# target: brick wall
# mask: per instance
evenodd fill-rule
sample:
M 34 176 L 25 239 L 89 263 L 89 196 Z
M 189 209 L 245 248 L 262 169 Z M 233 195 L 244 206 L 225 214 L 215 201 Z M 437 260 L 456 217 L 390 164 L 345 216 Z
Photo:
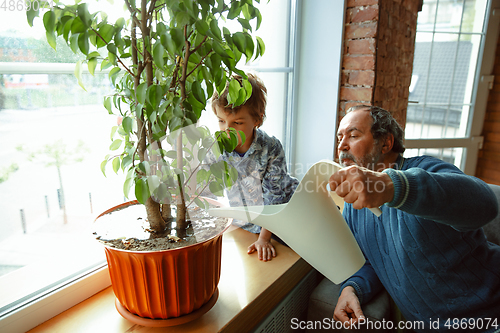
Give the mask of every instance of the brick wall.
M 378 105 L 392 112 L 395 118 L 404 126 L 406 118 L 406 111 L 408 100 L 408 90 L 411 80 L 417 17 L 419 6 L 419 0 L 347 0 L 344 40 L 344 53 L 342 67 L 339 110 L 339 120 L 344 116 L 347 109 L 352 106 L 362 104 Z
M 493 73 L 495 77 L 493 89 L 489 92 L 485 118 L 483 128 L 483 132 L 484 140 L 483 149 L 479 151 L 476 172 L 476 176 L 488 183 L 500 185 L 500 169 L 498 166 L 500 163 L 500 36 L 497 45 Z

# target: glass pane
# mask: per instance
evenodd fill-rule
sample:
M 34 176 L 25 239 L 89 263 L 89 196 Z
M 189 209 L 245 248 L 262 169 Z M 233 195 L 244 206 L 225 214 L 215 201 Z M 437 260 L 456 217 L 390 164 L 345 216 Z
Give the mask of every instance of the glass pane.
M 446 162 L 453 164 L 461 169 L 462 157 L 466 149 L 462 148 L 428 148 L 426 149 L 422 148 L 420 149 L 409 149 L 405 150 L 404 155 L 405 158 L 410 158 L 410 157 L 426 155 L 438 158 Z
M 455 0 L 439 0 L 437 8 L 437 19 L 436 26 L 435 30 L 445 32 L 459 32 L 460 30 L 461 21 L 463 8 L 463 2 Z
M 486 4 L 485 0 L 466 0 L 462 1 L 434 0 L 425 0 L 424 7 L 428 10 L 420 12 L 424 17 L 418 21 L 412 79 L 410 90 L 408 110 L 408 122 L 406 132 L 406 138 L 445 138 L 466 137 L 471 109 L 471 103 L 478 57 L 482 38 L 482 23 L 485 18 L 481 16 L 485 13 Z M 429 12 L 437 6 L 438 20 L 435 33 L 429 32 L 431 28 L 428 18 Z M 466 6 L 467 11 L 463 17 L 463 27 L 470 31 L 477 31 L 481 34 L 471 33 L 462 34 L 462 30 L 456 30 L 457 24 L 457 18 L 462 16 L 461 6 Z M 449 14 L 442 14 L 446 8 Z
M 454 87 L 454 100 L 459 101 L 461 93 L 463 90 L 462 99 L 459 103 L 470 104 L 472 99 L 472 92 L 474 83 L 474 79 L 478 62 L 479 51 L 481 47 L 482 35 L 461 35 L 460 40 L 460 44 L 458 53 L 459 55 L 459 66 L 464 68 L 456 68 L 456 74 L 461 82 L 466 82 L 463 86 Z
M 487 0 L 465 0 L 462 27 L 462 33 L 481 33 L 483 30 L 483 25 L 486 8 Z
M 262 1 L 258 6 L 263 18 L 259 30 L 255 31 L 253 35 L 262 37 L 265 44 L 265 52 L 263 56 L 257 60 L 257 62 L 251 64 L 252 66 L 267 67 L 284 67 L 288 66 L 288 47 L 289 43 L 288 38 L 283 38 L 289 34 L 288 32 L 289 12 L 288 8 L 290 5 L 290 0 L 275 0 L 271 1 Z
M 288 66 L 288 47 L 289 43 L 288 38 L 283 37 L 288 35 L 289 13 L 288 9 L 290 0 L 274 0 L 269 2 L 255 3 L 262 16 L 262 22 L 258 30 L 256 30 L 256 22 L 252 22 L 252 31 L 248 31 L 255 37 L 259 37 L 264 41 L 265 47 L 265 54 L 257 60 L 253 61 L 254 56 L 249 63 L 245 63 L 246 59 L 244 55 L 238 64 L 241 68 L 245 65 L 255 67 L 284 67 Z M 228 21 L 222 24 L 232 32 L 241 31 L 241 26 L 238 22 Z
M 446 41 L 436 41 L 432 42 L 431 49 L 432 55 L 430 61 L 430 67 L 429 76 L 425 98 L 426 103 L 433 103 L 446 104 L 450 102 L 450 97 L 453 80 L 453 73 L 455 68 L 457 48 L 458 44 L 456 40 L 457 35 L 446 35 L 449 39 Z
M 434 31 L 434 25 L 436 17 L 437 0 L 431 0 L 429 1 L 425 1 L 422 7 L 422 11 L 418 13 L 418 17 L 417 24 L 421 31 Z
M 104 260 L 103 250 L 91 235 L 90 228 L 96 215 L 113 205 L 123 202 L 124 198 L 121 190 L 122 176 L 108 171 L 108 177 L 103 176 L 99 166 L 108 151 L 110 128 L 117 123 L 116 117 L 109 115 L 100 103 L 102 97 L 110 88 L 104 75 L 94 77 L 84 75 L 87 93 L 77 85 L 73 75 L 49 74 L 32 75 L 4 75 L 5 107 L 0 112 L 0 190 L 1 219 L 0 224 L 0 308 L 91 265 Z M 11 288 L 10 280 L 23 280 L 22 288 Z

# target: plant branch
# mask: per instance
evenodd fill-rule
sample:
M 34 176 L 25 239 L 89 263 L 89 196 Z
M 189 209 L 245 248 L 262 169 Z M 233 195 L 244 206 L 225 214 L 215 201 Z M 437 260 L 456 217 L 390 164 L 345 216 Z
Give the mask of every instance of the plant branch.
M 131 76 L 135 76 L 134 75 L 128 67 L 124 64 L 119 56 L 115 53 L 112 53 L 116 56 L 117 60 L 123 67 Z M 107 45 L 109 45 L 109 43 L 105 41 L 103 37 L 93 28 L 91 28 L 102 41 Z
M 192 71 L 188 73 L 186 77 L 189 77 L 203 62 L 208 56 L 209 55 L 211 54 L 212 50 L 204 56 L 203 56 L 201 60 L 195 67 L 195 69 L 194 67 Z

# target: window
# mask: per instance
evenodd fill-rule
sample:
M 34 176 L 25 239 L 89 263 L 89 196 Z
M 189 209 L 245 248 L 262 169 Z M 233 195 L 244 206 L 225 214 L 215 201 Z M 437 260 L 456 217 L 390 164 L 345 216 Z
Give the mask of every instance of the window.
M 2 321 L 20 308 L 30 304 L 74 280 L 80 279 L 106 263 L 102 246 L 94 240 L 90 231 L 94 218 L 105 210 L 124 201 L 122 174 L 115 175 L 109 168 L 104 178 L 99 166 L 109 152 L 111 126 L 116 125 L 116 117 L 108 114 L 102 105 L 103 97 L 112 90 L 105 73 L 85 74 L 83 81 L 86 91 L 79 86 L 73 74 L 74 63 L 80 59 L 66 45 L 62 39 L 57 42 L 57 53 L 47 44 L 41 18 L 35 19 L 35 26 L 30 29 L 24 12 L 14 11 L 6 13 L 2 7 L 0 25 L 0 160 L 0 330 L 3 330 Z M 261 36 L 266 44 L 266 55 L 258 62 L 248 64 L 245 69 L 257 71 L 268 88 L 268 116 L 263 128 L 269 133 L 278 137 L 287 149 L 288 140 L 285 121 L 291 105 L 291 83 L 293 70 L 290 52 L 293 33 L 294 0 L 277 0 L 268 3 L 264 1 L 259 5 L 264 20 L 256 35 Z M 208 126 L 217 125 L 216 121 L 206 120 Z M 99 8 L 109 5 L 100 1 Z M 203 117 L 213 113 L 209 108 Z
M 418 16 L 412 83 L 411 82 L 405 133 L 408 147 L 420 149 L 415 152 L 408 151 L 405 156 L 416 154 L 428 154 L 451 162 L 465 170 L 465 157 L 474 159 L 472 145 L 477 151 L 477 139 L 472 136 L 481 134 L 471 131 L 473 118 L 478 112 L 475 105 L 478 86 L 478 76 L 484 50 L 490 3 L 486 0 L 424 0 L 423 7 Z

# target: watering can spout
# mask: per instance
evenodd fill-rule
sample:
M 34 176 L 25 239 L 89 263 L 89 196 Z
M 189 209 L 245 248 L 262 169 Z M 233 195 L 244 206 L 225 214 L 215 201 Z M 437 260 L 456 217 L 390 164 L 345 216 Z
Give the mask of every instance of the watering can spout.
M 209 213 L 214 216 L 229 217 L 258 225 L 270 231 L 278 236 L 299 255 L 321 273 L 335 283 L 340 283 L 353 274 L 363 266 L 365 259 L 353 235 L 327 189 L 329 177 L 341 167 L 332 161 L 324 160 L 313 165 L 308 171 L 298 186 L 289 203 L 277 205 L 218 208 L 209 209 Z

